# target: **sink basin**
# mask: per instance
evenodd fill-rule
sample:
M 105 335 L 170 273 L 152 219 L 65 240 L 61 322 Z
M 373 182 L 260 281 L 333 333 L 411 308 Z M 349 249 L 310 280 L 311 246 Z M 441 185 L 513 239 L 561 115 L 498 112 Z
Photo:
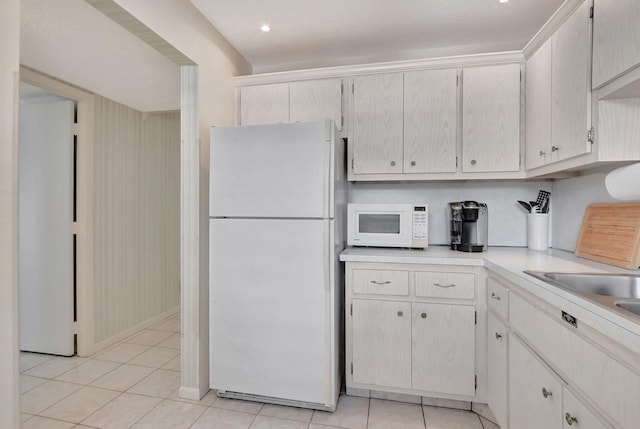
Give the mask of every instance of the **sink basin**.
M 592 294 L 620 298 L 629 298 L 640 299 L 640 274 L 636 275 L 632 274 L 601 274 L 579 273 L 564 273 L 544 272 L 524 271 L 529 274 L 539 279 L 553 284 L 564 289 L 583 294 Z
M 623 301 L 621 302 L 616 302 L 616 306 L 617 306 L 625 310 L 633 313 L 639 316 L 640 316 L 640 301 L 635 302 L 633 301 Z

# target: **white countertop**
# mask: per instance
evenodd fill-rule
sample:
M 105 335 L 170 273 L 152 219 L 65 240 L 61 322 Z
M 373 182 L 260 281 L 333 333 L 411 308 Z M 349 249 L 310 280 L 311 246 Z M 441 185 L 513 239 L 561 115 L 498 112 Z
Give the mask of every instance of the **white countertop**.
M 522 271 L 527 270 L 554 272 L 630 273 L 640 273 L 638 270 L 627 270 L 577 257 L 573 253 L 559 250 L 535 251 L 526 248 L 510 247 L 490 247 L 486 252 L 470 253 L 450 250 L 447 246 L 432 246 L 424 250 L 395 249 L 391 248 L 367 248 L 349 247 L 341 253 L 340 260 L 347 262 L 373 262 L 380 263 L 483 266 L 522 288 L 586 322 L 590 325 L 615 339 L 640 354 L 640 320 L 632 315 L 625 317 L 595 302 L 535 278 Z

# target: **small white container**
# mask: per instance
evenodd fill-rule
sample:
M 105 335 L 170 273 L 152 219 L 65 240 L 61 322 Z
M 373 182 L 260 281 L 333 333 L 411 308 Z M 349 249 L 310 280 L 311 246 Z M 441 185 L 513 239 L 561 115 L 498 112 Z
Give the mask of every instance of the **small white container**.
M 547 250 L 549 246 L 549 213 L 532 213 L 527 215 L 527 238 L 528 248 L 532 250 Z

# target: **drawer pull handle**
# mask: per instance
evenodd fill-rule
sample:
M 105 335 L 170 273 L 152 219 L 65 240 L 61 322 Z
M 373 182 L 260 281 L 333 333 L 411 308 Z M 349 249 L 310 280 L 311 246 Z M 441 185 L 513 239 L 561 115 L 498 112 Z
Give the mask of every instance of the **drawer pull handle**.
M 403 311 L 398 311 L 397 314 L 400 318 L 401 317 L 404 315 Z
M 421 317 L 424 319 L 428 318 L 427 317 L 427 313 L 421 313 Z
M 503 337 L 502 335 L 496 332 L 495 335 L 496 339 L 499 340 Z
M 498 300 L 496 301 L 501 301 L 501 297 L 497 295 L 493 292 L 492 292 L 490 297 L 493 299 Z
M 441 284 L 438 282 L 432 284 L 435 285 L 433 286 L 444 288 L 449 288 L 454 287 L 457 285 L 455 284 L 451 284 L 453 283 L 446 285 Z
M 565 415 L 565 419 L 568 425 L 573 425 L 573 423 L 577 423 L 578 421 L 578 419 L 570 414 L 571 413 L 566 413 Z
M 384 285 L 391 284 L 391 281 L 377 282 L 379 281 L 371 280 L 370 283 L 378 285 Z
M 547 390 L 544 386 L 542 389 L 542 394 L 545 399 L 552 396 L 552 392 Z

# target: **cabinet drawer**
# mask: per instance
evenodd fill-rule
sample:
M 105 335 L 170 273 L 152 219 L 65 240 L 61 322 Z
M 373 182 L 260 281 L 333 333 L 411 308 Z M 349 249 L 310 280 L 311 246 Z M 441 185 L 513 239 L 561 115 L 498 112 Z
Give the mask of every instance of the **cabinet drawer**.
M 583 404 L 567 389 L 565 388 L 563 392 L 564 407 L 563 414 L 563 429 L 571 429 L 570 426 L 579 429 L 607 429 L 607 427 Z
M 474 274 L 468 273 L 434 272 L 415 272 L 415 296 L 420 297 L 453 298 L 466 299 L 473 299 L 475 289 L 474 278 Z
M 565 378 L 569 385 L 574 387 L 591 399 L 608 419 L 615 423 L 615 428 L 626 429 L 636 428 L 640 418 L 640 408 L 637 403 L 640 396 L 640 376 L 619 362 L 589 341 L 577 334 L 581 321 L 577 321 L 578 325 L 577 329 L 567 324 L 561 323 L 535 307 L 518 295 L 510 294 L 509 317 L 512 326 Z
M 360 270 L 356 269 L 353 273 L 353 291 L 357 294 L 396 295 L 407 296 L 409 291 L 408 283 L 409 275 L 408 271 L 400 270 Z
M 489 309 L 495 311 L 497 314 L 506 319 L 508 315 L 508 289 L 503 286 L 494 279 L 490 277 L 487 281 L 487 305 Z

